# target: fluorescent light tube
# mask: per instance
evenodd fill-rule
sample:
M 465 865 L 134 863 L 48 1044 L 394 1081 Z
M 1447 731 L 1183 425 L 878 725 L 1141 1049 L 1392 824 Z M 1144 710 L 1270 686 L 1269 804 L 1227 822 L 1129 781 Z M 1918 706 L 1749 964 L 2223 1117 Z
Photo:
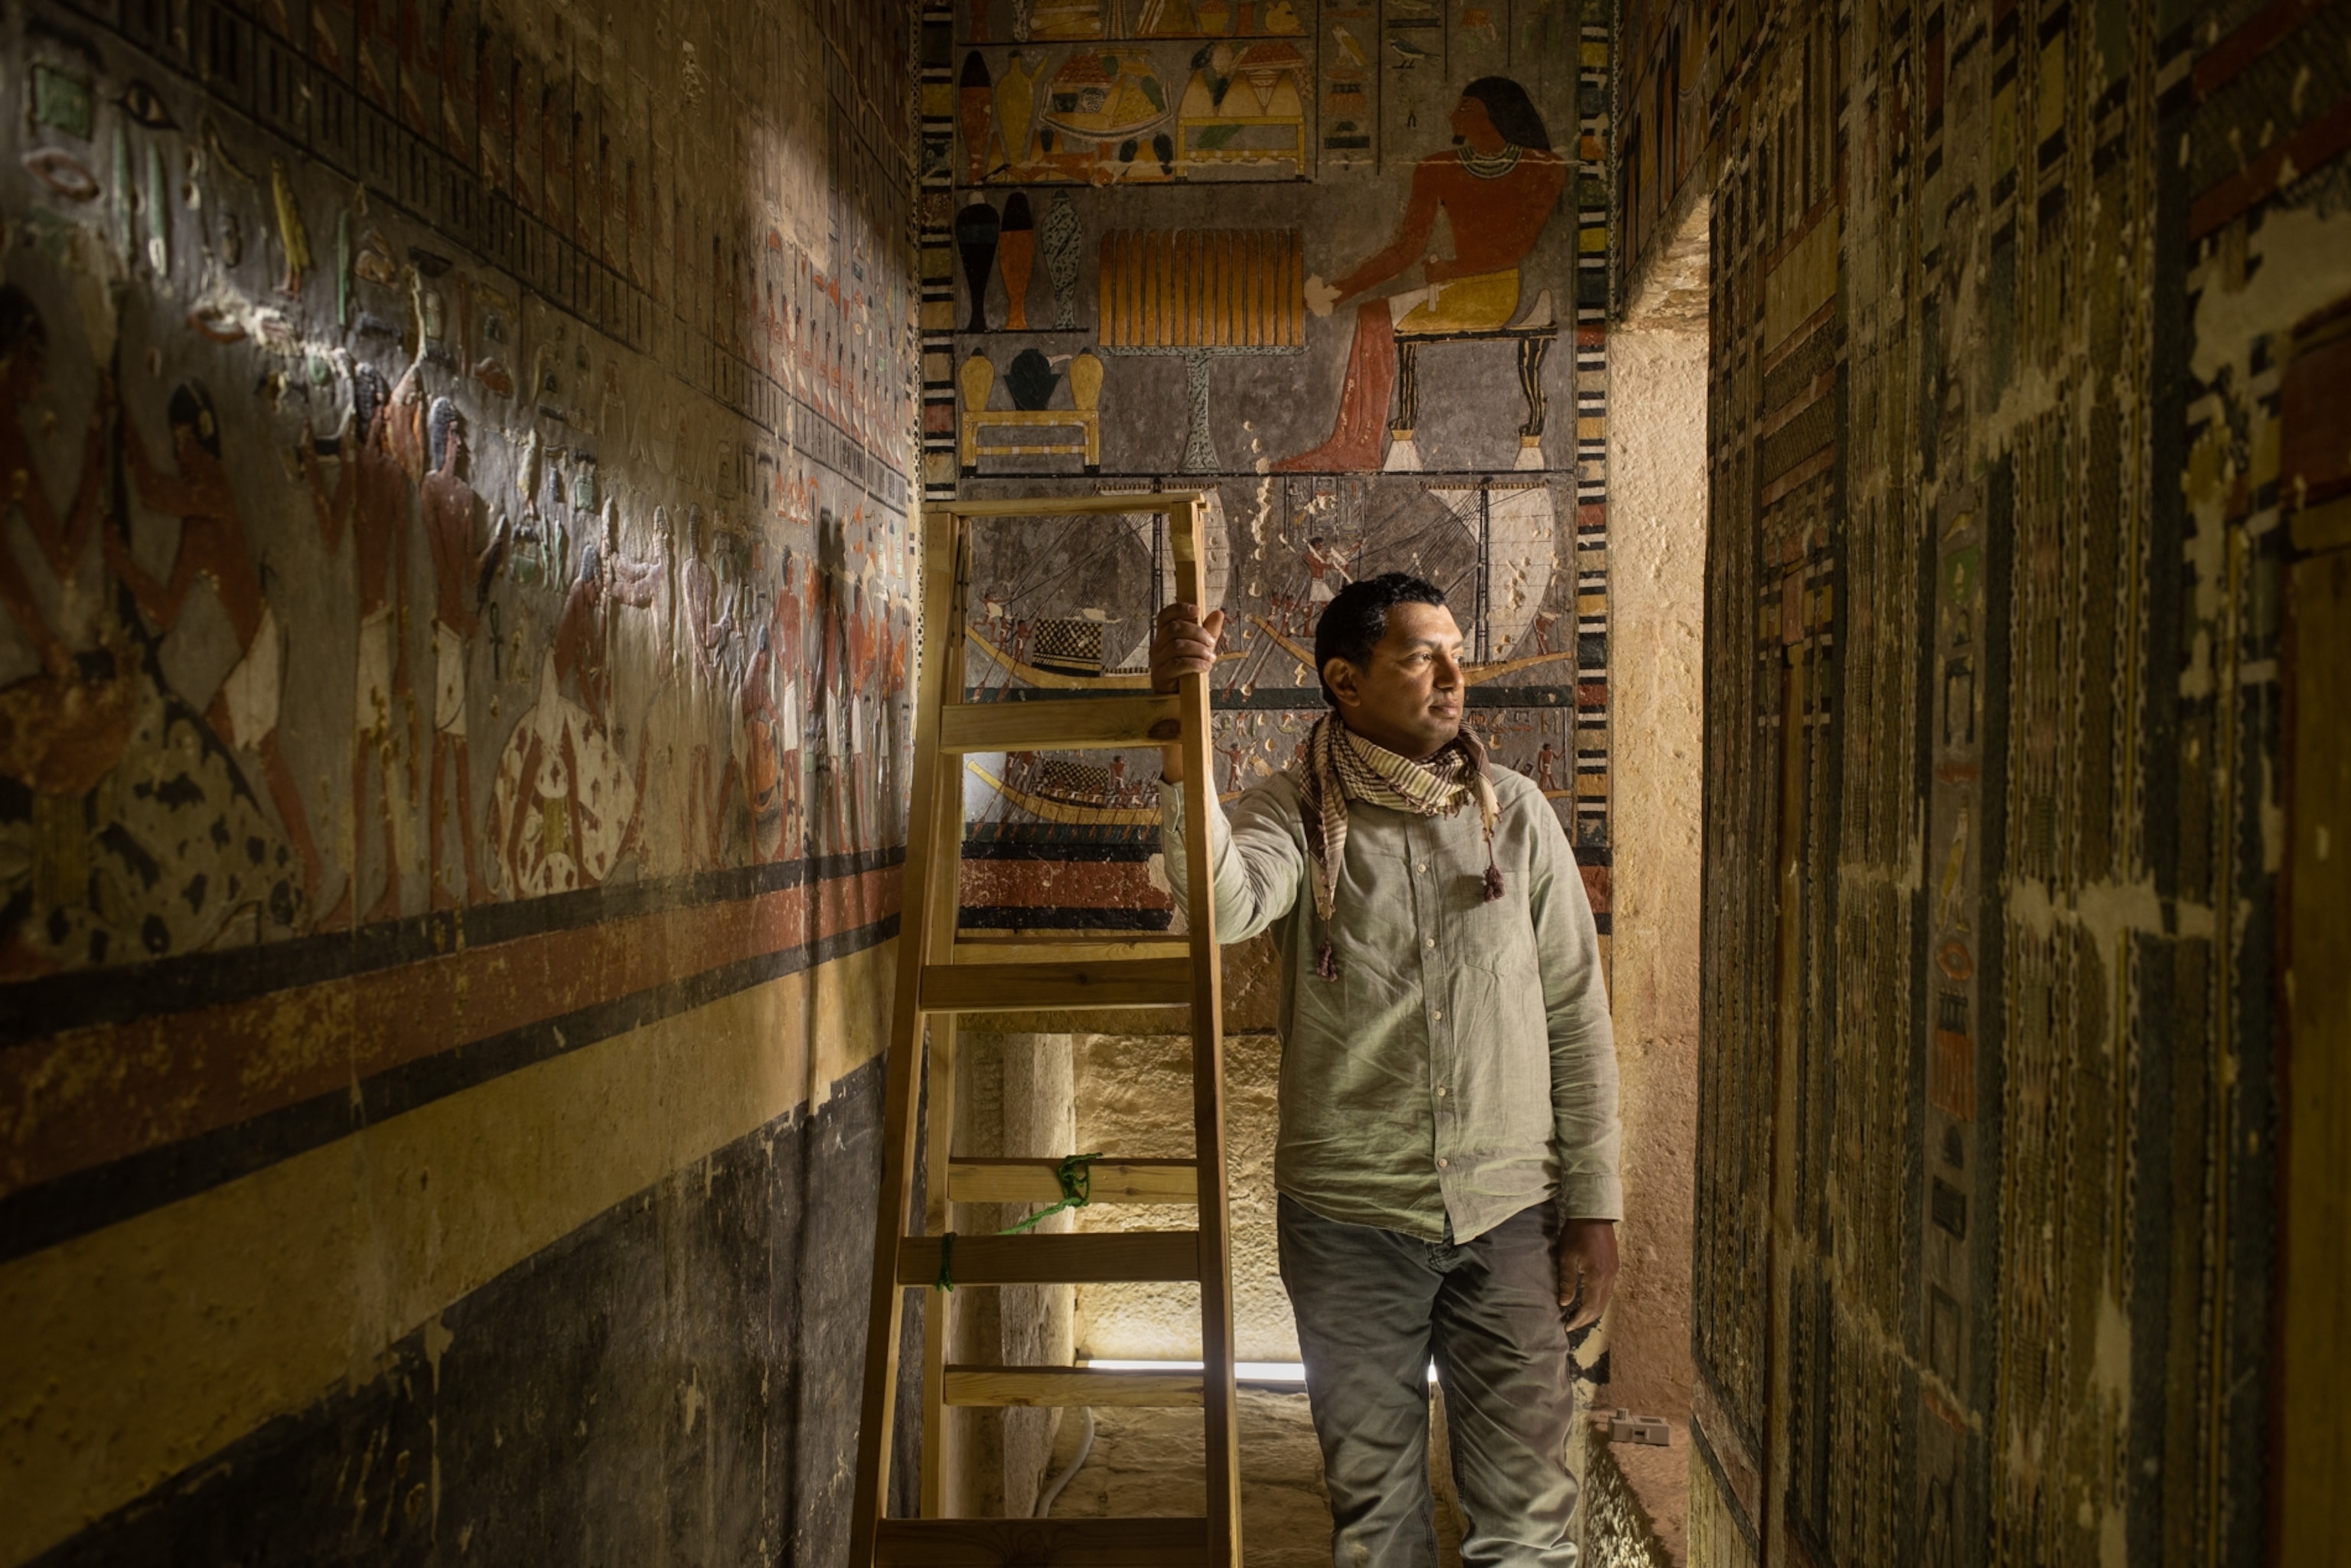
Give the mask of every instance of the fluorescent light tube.
M 1303 1385 L 1303 1364 L 1288 1362 L 1240 1361 L 1235 1364 L 1236 1382 L 1243 1384 Z M 1095 1358 L 1081 1361 L 1080 1365 L 1092 1369 L 1117 1371 L 1200 1371 L 1204 1364 L 1196 1360 L 1153 1360 Z M 1433 1362 L 1427 1370 L 1428 1380 L 1434 1384 L 1437 1375 Z

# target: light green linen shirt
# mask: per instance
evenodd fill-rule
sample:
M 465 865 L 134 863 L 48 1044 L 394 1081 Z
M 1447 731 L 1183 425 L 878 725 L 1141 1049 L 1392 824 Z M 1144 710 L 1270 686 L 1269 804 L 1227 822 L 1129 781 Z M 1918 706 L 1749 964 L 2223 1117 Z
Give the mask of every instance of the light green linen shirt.
M 1436 1239 L 1469 1240 L 1531 1206 L 1553 1197 L 1569 1217 L 1621 1218 L 1616 1063 L 1593 914 L 1567 839 L 1541 790 L 1514 771 L 1494 769 L 1499 811 L 1493 850 L 1505 895 L 1485 902 L 1486 850 L 1477 808 L 1433 818 L 1350 801 L 1346 843 L 1329 935 L 1340 973 L 1335 982 L 1314 973 L 1326 928 L 1315 911 L 1296 779 L 1278 773 L 1215 814 L 1213 862 L 1217 937 L 1233 944 L 1270 927 L 1283 967 L 1279 1024 L 1282 1041 L 1275 1186 L 1322 1218 Z M 1165 872 L 1181 899 L 1186 877 L 1182 791 L 1162 784 Z

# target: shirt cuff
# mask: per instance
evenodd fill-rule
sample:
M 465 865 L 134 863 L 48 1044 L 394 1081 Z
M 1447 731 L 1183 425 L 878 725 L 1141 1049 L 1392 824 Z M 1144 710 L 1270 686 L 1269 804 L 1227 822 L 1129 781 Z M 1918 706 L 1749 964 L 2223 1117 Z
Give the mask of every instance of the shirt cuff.
M 1158 783 L 1163 832 L 1173 831 L 1180 837 L 1188 828 L 1185 808 L 1185 786 L 1180 783 L 1171 783 L 1162 779 Z M 1212 794 L 1208 799 L 1212 850 L 1220 850 L 1229 834 L 1229 826 L 1220 800 Z
M 1559 1211 L 1565 1218 L 1621 1221 L 1623 1217 L 1623 1192 L 1621 1177 L 1606 1175 L 1579 1175 L 1562 1176 L 1559 1186 Z

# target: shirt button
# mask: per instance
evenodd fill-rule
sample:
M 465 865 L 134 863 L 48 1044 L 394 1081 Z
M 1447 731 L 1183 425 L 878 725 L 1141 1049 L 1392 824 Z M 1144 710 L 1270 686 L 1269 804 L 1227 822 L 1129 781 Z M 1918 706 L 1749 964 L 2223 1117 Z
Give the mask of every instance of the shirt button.
M 1427 948 L 1434 949 L 1437 945 L 1435 938 L 1431 937 L 1426 940 L 1426 945 Z
M 1447 1095 L 1447 1088 L 1443 1086 L 1438 1086 L 1435 1091 L 1436 1097 L 1442 1098 Z
M 1439 1168 L 1447 1168 L 1448 1165 L 1448 1161 L 1444 1157 L 1440 1157 L 1437 1160 L 1437 1164 Z
M 1426 861 L 1420 862 L 1416 862 L 1416 872 L 1426 873 L 1427 867 Z
M 1435 1021 L 1441 1021 L 1444 1016 L 1441 1010 L 1432 1011 L 1432 1019 Z

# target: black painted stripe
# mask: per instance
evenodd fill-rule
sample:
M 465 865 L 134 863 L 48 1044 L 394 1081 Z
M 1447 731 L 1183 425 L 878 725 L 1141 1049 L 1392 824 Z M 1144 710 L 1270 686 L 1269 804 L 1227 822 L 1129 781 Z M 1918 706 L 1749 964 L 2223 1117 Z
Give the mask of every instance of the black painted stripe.
M 830 1561 L 846 1537 L 868 1323 L 866 1295 L 879 1176 L 885 1061 L 879 1057 L 842 1077 L 821 1105 L 804 1103 L 628 1197 L 453 1301 L 372 1356 L 374 1375 L 319 1391 L 317 1398 L 232 1439 L 34 1559 L 28 1568 L 162 1568 L 184 1563 L 580 1563 L 635 1561 L 614 1543 L 664 1543 L 672 1559 L 697 1563 Z M 920 1472 L 919 1379 L 903 1381 L 894 1424 L 893 1510 L 912 1511 Z M 679 1358 L 636 1348 L 690 1343 L 692 1375 L 715 1421 L 678 1396 Z M 919 1365 L 925 1291 L 910 1297 L 900 1354 Z M 708 1507 L 677 1509 L 676 1498 L 705 1498 Z
M 964 905 L 957 915 L 960 928 L 980 930 L 1089 930 L 1165 933 L 1172 927 L 1173 909 L 1140 909 L 1112 906 Z
M 389 1119 L 521 1070 L 885 942 L 897 934 L 900 917 L 893 914 L 865 926 L 716 967 L 441 1051 L 362 1079 L 353 1087 L 323 1093 L 245 1121 L 41 1183 L 0 1198 L 0 1263 L 49 1248 L 232 1181 Z
M 1021 839 L 967 839 L 961 853 L 965 861 L 1058 864 L 1076 862 L 1144 862 L 1159 852 L 1155 827 L 1148 839 L 1059 844 Z
M 181 955 L 137 965 L 81 970 L 0 988 L 0 1049 L 64 1032 L 245 1000 L 265 994 L 413 964 L 457 950 L 710 904 L 740 900 L 903 864 L 905 850 L 899 847 L 598 886 L 514 903 L 485 904 L 383 922 L 346 933 L 318 934 L 234 950 Z

